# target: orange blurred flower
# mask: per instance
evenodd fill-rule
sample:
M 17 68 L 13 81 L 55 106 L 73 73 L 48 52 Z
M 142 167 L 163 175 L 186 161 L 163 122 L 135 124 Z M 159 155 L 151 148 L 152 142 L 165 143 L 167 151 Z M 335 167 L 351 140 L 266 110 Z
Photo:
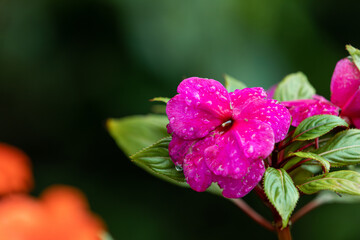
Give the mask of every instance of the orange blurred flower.
M 19 149 L 10 145 L 4 143 L 0 143 L 0 196 L 10 193 L 17 192 L 28 192 L 32 188 L 33 184 L 33 180 L 31 168 L 30 160 L 26 154 Z
M 45 191 L 38 200 L 28 196 L 20 194 L 6 197 L 0 201 L 0 239 L 10 240 L 100 240 L 100 236 L 105 230 L 103 222 L 96 216 L 92 214 L 89 210 L 86 198 L 81 192 L 74 188 L 63 186 L 54 186 Z

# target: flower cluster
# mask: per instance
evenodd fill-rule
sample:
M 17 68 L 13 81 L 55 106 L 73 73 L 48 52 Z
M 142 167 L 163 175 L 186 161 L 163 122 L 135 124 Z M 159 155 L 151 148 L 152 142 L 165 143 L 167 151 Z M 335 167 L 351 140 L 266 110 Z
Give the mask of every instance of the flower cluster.
M 30 160 L 26 154 L 19 149 L 12 146 L 4 143 L 0 143 L 0 195 L 3 195 L 16 192 L 28 192 L 32 188 L 33 184 L 33 178 L 30 165 Z
M 89 211 L 87 201 L 81 192 L 74 188 L 63 186 L 58 186 L 52 187 L 45 191 L 38 200 L 26 195 L 33 184 L 32 172 L 30 166 L 30 158 L 18 148 L 2 143 L 0 145 L 0 193 L 1 197 L 0 206 L 0 239 L 43 240 L 100 240 L 100 236 L 105 230 L 104 225 L 100 219 Z
M 39 200 L 34 199 L 26 195 L 19 194 L 7 197 L 1 201 L 0 208 L 0 239 L 42 240 L 100 240 L 100 235 L 104 228 L 102 221 L 95 216 L 89 213 L 86 199 L 79 191 L 71 187 L 59 186 L 54 186 L 45 191 Z
M 182 168 L 187 182 L 191 188 L 197 191 L 205 191 L 215 181 L 223 190 L 222 194 L 229 198 L 238 198 L 245 195 L 254 188 L 261 179 L 265 170 L 263 159 L 267 157 L 274 149 L 274 144 L 284 139 L 289 129 L 291 118 L 289 112 L 286 107 L 280 104 L 275 100 L 267 98 L 266 92 L 261 88 L 247 88 L 229 93 L 220 83 L 214 80 L 192 77 L 182 81 L 177 90 L 179 94 L 168 101 L 166 110 L 169 120 L 168 130 L 172 135 L 172 139 L 169 145 L 169 154 L 175 165 Z
M 346 120 L 351 125 L 355 126 L 356 128 L 360 128 L 360 72 L 356 65 L 348 58 L 344 58 L 337 63 L 331 80 L 330 91 L 331 89 L 331 102 L 319 95 L 314 95 L 312 99 L 305 99 L 282 102 L 289 110 L 293 119 L 292 124 L 294 126 L 298 126 L 300 122 L 307 118 L 315 115 L 326 114 L 340 116 Z M 277 86 L 268 91 L 273 94 Z
M 341 108 L 340 116 L 347 120 L 357 128 L 360 128 L 360 72 L 356 65 L 352 61 L 346 58 L 339 61 L 336 66 L 331 80 L 330 91 L 331 89 L 331 102 Z

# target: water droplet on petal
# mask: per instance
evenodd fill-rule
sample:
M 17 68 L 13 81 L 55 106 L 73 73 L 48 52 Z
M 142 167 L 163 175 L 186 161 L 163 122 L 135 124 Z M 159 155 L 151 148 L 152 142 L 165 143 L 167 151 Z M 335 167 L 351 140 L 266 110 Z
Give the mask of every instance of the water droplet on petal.
M 185 99 L 186 104 L 190 106 L 192 102 L 192 100 L 187 97 Z
M 211 86 L 209 89 L 210 92 L 215 92 L 216 88 L 215 86 Z
M 251 145 L 250 145 L 248 150 L 246 151 L 250 154 L 254 152 L 254 147 Z

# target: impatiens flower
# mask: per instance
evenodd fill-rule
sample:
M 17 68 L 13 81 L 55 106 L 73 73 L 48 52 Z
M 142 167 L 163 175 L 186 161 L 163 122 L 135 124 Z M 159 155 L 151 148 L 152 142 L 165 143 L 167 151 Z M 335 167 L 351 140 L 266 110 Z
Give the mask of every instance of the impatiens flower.
M 275 100 L 267 98 L 265 91 L 261 88 L 247 88 L 229 93 L 220 83 L 214 80 L 192 77 L 182 81 L 178 87 L 178 94 L 167 102 L 166 112 L 169 119 L 168 131 L 172 134 L 172 140 L 169 145 L 169 154 L 175 165 L 182 168 L 187 182 L 191 188 L 197 191 L 205 191 L 215 181 L 223 190 L 222 194 L 229 198 L 238 198 L 244 196 L 254 188 L 261 179 L 265 170 L 263 159 L 267 157 L 272 151 L 275 143 L 284 139 L 288 131 L 290 123 L 290 115 L 286 107 L 280 104 Z
M 331 92 L 331 101 L 335 104 L 341 108 L 340 116 L 350 121 L 355 127 L 360 128 L 360 71 L 352 61 L 347 58 L 341 60 L 337 63 L 331 80 L 331 84 L 330 88 Z
M 37 200 L 26 195 L 19 194 L 7 196 L 0 201 L 0 239 L 39 240 L 101 240 L 100 236 L 104 231 L 104 226 L 101 220 L 89 211 L 86 199 L 78 190 L 70 187 L 60 186 L 56 186 L 46 190 L 39 200 Z
M 305 119 L 315 115 L 327 114 L 330 115 L 339 115 L 339 108 L 327 100 L 323 97 L 318 95 L 314 95 L 312 99 L 303 99 L 297 100 L 280 102 L 288 108 L 292 117 L 292 126 L 297 126 Z
M 31 170 L 30 161 L 27 155 L 19 149 L 10 145 L 4 143 L 0 143 L 0 196 L 3 195 L 16 192 L 28 192 L 32 188 L 33 184 L 33 179 Z

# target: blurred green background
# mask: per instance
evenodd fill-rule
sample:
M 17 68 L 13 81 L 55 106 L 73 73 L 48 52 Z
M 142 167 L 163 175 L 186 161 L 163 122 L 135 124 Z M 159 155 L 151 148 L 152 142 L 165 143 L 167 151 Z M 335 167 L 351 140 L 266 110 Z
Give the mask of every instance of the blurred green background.
M 115 239 L 165 239 L 277 239 L 254 223 L 230 202 L 206 193 L 200 193 L 178 188 L 151 176 L 131 163 L 117 147 L 106 131 L 105 122 L 106 118 L 149 113 L 152 104 L 147 100 L 155 96 L 172 97 L 176 92 L 176 86 L 184 77 L 197 76 L 221 80 L 225 72 L 252 86 L 269 87 L 282 79 L 286 74 L 300 70 L 304 72 L 320 94 L 329 97 L 329 85 L 333 69 L 338 60 L 346 56 L 345 43 L 360 47 L 359 21 L 357 11 L 360 6 L 359 1 L 263 0 L 89 0 L 34 0 L 0 0 L 0 140 L 18 146 L 31 156 L 33 163 L 36 185 L 33 192 L 35 196 L 49 185 L 59 183 L 73 185 L 83 190 L 89 199 L 93 211 L 102 216 Z M 327 205 L 316 210 L 297 222 L 293 228 L 294 239 L 360 239 L 359 217 L 360 205 Z M 245 200 L 267 216 L 271 215 L 251 193 Z

